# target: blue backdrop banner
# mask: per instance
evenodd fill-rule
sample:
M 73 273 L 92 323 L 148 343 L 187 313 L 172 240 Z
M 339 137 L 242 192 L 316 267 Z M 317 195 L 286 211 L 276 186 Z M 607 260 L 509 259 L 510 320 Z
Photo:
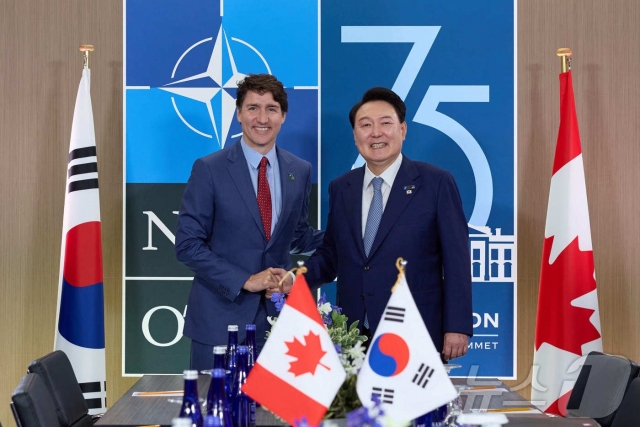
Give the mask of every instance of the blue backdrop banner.
M 477 375 L 507 378 L 515 378 L 515 281 L 516 277 L 515 236 L 515 98 L 514 87 L 515 53 L 515 5 L 513 1 L 480 0 L 471 2 L 464 0 L 396 1 L 392 3 L 380 0 L 321 1 L 321 165 L 321 202 L 323 225 L 328 211 L 328 186 L 330 181 L 352 168 L 363 165 L 354 143 L 348 112 L 367 89 L 377 86 L 392 88 L 406 102 L 408 131 L 402 152 L 412 159 L 429 162 L 450 171 L 458 184 L 469 225 L 473 278 L 474 336 L 471 340 L 468 355 L 455 361 L 464 365 L 452 374 L 464 376 L 471 372 Z
M 181 335 L 192 273 L 175 259 L 174 248 L 176 221 L 183 191 L 195 160 L 235 142 L 242 136 L 235 105 L 237 82 L 250 73 L 272 73 L 286 86 L 290 108 L 277 140 L 278 145 L 311 162 L 314 169 L 310 221 L 316 224 L 318 205 L 318 3 L 295 0 L 280 0 L 276 3 L 251 0 L 224 1 L 220 0 L 126 0 L 124 5 L 125 57 L 125 186 L 123 374 L 181 373 L 189 361 L 189 340 Z
M 369 87 L 382 86 L 394 89 L 407 103 L 408 136 L 402 153 L 415 160 L 427 161 L 452 172 L 459 186 L 469 227 L 475 332 L 462 368 L 453 374 L 515 378 L 516 261 L 515 198 L 515 0 L 440 0 L 384 2 L 380 0 L 322 1 L 281 0 L 277 2 L 204 0 L 124 0 L 124 56 L 125 182 L 123 374 L 180 373 L 188 363 L 189 341 L 181 335 L 192 273 L 175 260 L 173 248 L 177 213 L 193 161 L 236 141 L 242 135 L 235 108 L 236 82 L 249 73 L 272 73 L 286 85 L 290 109 L 277 141 L 278 145 L 311 162 L 314 167 L 310 222 L 324 226 L 328 209 L 328 182 L 363 162 L 355 147 L 347 113 Z M 335 293 L 334 284 L 323 288 L 330 296 Z

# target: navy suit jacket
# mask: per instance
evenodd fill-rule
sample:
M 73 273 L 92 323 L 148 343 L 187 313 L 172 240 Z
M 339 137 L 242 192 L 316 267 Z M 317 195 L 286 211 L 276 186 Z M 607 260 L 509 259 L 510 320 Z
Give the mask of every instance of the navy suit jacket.
M 177 258 L 195 273 L 190 293 L 184 328 L 185 335 L 204 344 L 217 345 L 227 343 L 227 324 L 239 324 L 239 341 L 243 341 L 245 332 L 243 325 L 254 322 L 261 296 L 265 293 L 252 293 L 241 289 L 249 277 L 269 267 L 292 268 L 291 253 L 308 253 L 317 247 L 322 239 L 322 233 L 310 227 L 307 221 L 312 169 L 311 164 L 280 148 L 276 148 L 279 163 L 282 201 L 281 213 L 270 240 L 266 241 L 255 193 L 245 157 L 239 141 L 229 147 L 197 160 L 194 164 L 183 198 L 178 220 L 175 247 Z M 266 301 L 269 315 L 277 315 L 273 302 Z
M 362 233 L 362 199 L 364 167 L 355 169 L 330 182 L 330 209 L 323 243 L 306 263 L 308 270 L 305 276 L 312 287 L 338 279 L 337 302 L 350 321 L 359 320 L 362 326 L 366 309 L 372 335 L 378 325 L 398 274 L 395 264 L 398 256 L 407 260 L 406 278 L 416 304 L 438 351 L 442 350 L 445 331 L 472 335 L 472 311 L 470 261 L 468 246 L 468 229 L 457 187 L 450 173 L 426 163 L 413 161 L 404 156 L 393 185 L 369 257 L 365 255 Z

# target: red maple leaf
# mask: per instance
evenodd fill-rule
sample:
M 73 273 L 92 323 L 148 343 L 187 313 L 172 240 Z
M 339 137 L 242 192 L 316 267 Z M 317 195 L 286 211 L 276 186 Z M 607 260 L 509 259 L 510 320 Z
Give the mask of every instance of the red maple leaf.
M 290 372 L 297 376 L 307 373 L 314 375 L 318 366 L 322 366 L 329 370 L 331 369 L 319 362 L 326 353 L 322 348 L 319 335 L 310 332 L 304 337 L 306 344 L 304 344 L 295 337 L 293 342 L 285 342 L 288 348 L 287 355 L 295 357 L 297 360 L 290 362 Z
M 545 342 L 556 347 L 580 356 L 582 352 L 581 345 L 602 337 L 589 319 L 595 310 L 572 306 L 572 301 L 596 289 L 596 282 L 594 276 L 593 251 L 580 251 L 578 244 L 578 238 L 574 239 L 558 256 L 553 264 L 548 263 L 554 237 L 545 239 L 543 251 L 543 262 L 541 271 L 535 343 L 536 351 Z

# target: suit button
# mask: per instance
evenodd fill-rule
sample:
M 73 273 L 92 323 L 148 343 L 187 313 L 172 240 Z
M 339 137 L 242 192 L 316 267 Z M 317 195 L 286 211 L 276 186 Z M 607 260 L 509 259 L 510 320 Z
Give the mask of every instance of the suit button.
M 365 298 L 364 294 L 361 294 L 360 297 L 361 300 L 364 300 Z
M 369 266 L 365 266 L 364 269 L 365 271 L 369 271 L 370 269 L 370 267 Z

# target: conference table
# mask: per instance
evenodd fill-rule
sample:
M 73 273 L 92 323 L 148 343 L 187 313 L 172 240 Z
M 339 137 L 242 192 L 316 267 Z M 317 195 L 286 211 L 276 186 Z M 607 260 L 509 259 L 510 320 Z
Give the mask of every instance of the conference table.
M 179 415 L 183 379 L 182 375 L 144 375 L 110 408 L 95 425 L 106 427 L 151 426 L 171 426 L 171 420 Z M 474 410 L 486 410 L 503 412 L 509 420 L 508 427 L 520 427 L 546 426 L 555 427 L 598 427 L 599 423 L 587 418 L 570 418 L 550 417 L 538 411 L 535 407 L 516 392 L 511 390 L 501 382 L 497 380 L 455 378 L 451 379 L 455 385 L 466 385 L 472 388 L 462 392 L 463 411 L 468 412 Z M 260 427 L 281 427 L 285 424 L 279 420 L 271 413 L 259 407 L 256 412 L 256 425 Z M 200 398 L 206 398 L 210 380 L 209 375 L 200 375 L 198 381 L 198 390 Z M 344 420 L 336 424 L 344 426 Z M 166 392 L 176 391 L 171 395 Z

